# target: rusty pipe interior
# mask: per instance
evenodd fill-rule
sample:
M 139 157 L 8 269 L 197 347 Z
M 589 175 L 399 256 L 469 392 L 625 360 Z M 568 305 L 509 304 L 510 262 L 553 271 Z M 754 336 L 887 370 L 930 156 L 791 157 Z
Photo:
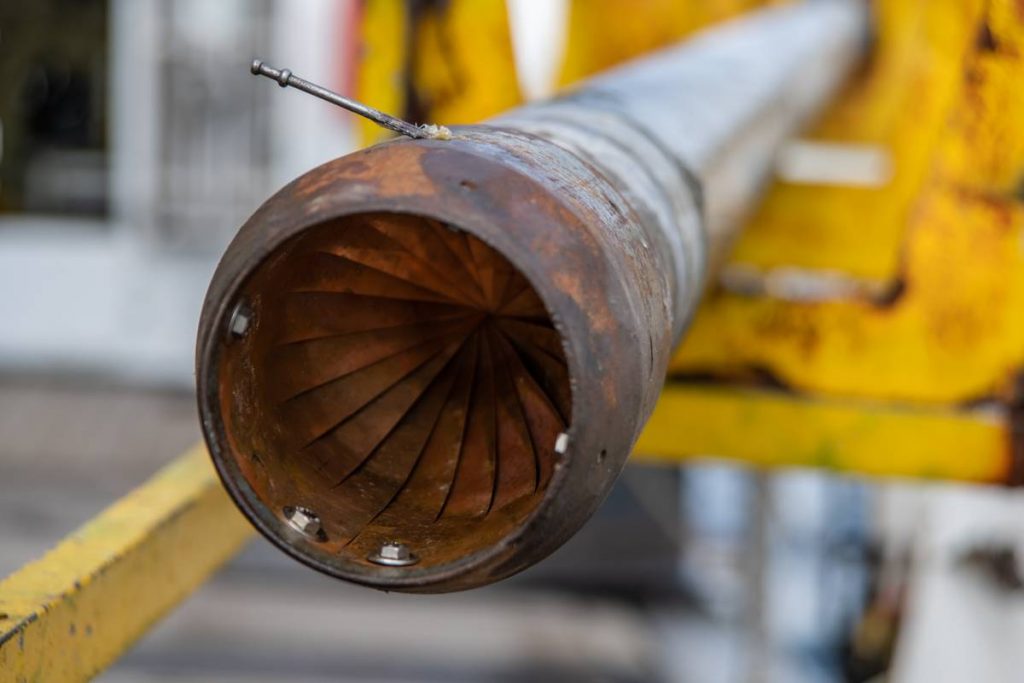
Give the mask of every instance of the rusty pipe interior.
M 270 508 L 285 516 L 287 507 L 300 506 L 319 516 L 319 549 L 367 563 L 382 543 L 398 539 L 413 547 L 421 569 L 452 563 L 478 544 L 500 539 L 520 525 L 541 500 L 554 472 L 556 439 L 569 422 L 572 408 L 567 364 L 559 336 L 542 301 L 526 278 L 497 251 L 456 227 L 422 216 L 378 212 L 350 215 L 313 227 L 287 242 L 251 276 L 241 314 L 258 312 L 235 343 L 246 346 L 245 362 L 221 380 L 222 404 L 231 405 L 239 383 L 252 383 L 245 411 L 226 411 L 228 434 L 246 434 L 245 445 L 234 452 L 240 470 Z

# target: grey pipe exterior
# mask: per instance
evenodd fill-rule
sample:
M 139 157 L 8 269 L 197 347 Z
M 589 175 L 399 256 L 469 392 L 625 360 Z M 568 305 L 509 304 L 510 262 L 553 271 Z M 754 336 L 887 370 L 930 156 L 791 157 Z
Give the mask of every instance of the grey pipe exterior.
M 771 173 L 777 151 L 827 105 L 865 55 L 870 39 L 869 5 L 861 0 L 808 0 L 753 14 L 705 31 L 676 46 L 617 67 L 583 83 L 561 97 L 504 113 L 488 123 L 538 135 L 564 148 L 609 176 L 643 212 L 645 222 L 657 227 L 667 253 L 672 255 L 676 309 L 674 331 L 676 343 L 698 302 L 707 274 L 720 264 Z

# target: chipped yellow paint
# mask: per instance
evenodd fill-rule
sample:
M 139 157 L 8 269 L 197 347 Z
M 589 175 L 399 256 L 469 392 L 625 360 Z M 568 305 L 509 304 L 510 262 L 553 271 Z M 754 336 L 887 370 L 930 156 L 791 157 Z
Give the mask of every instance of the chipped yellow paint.
M 124 652 L 148 627 L 201 584 L 217 568 L 236 553 L 253 532 L 223 490 L 204 449 L 196 447 L 68 537 L 49 553 L 0 582 L 0 681 L 80 681 L 92 677 Z
M 776 392 L 709 385 L 668 384 L 638 443 L 634 459 L 643 463 L 676 462 L 703 457 L 724 456 L 764 467 L 813 467 L 878 476 L 961 480 L 968 482 L 1004 482 L 1009 476 L 1011 465 L 1005 416 L 997 412 L 952 410 L 943 408 L 912 409 L 876 404 L 817 400 Z
M 718 293 L 706 299 L 673 365 L 674 369 L 725 375 L 741 374 L 746 366 L 765 369 L 801 393 L 840 395 L 913 402 L 961 402 L 1002 393 L 1024 357 L 1024 211 L 982 197 L 945 190 L 937 192 L 918 208 L 915 232 L 908 247 L 906 291 L 894 304 L 885 307 L 858 301 L 795 303 L 768 297 Z
M 943 179 L 953 182 L 963 191 L 988 195 L 995 200 L 1016 200 L 1017 205 L 1024 200 L 1024 0 L 991 0 L 986 13 L 975 26 L 975 44 L 973 54 L 957 72 L 962 84 L 958 105 L 952 112 L 943 142 L 938 148 L 937 169 Z
M 817 140 L 877 146 L 889 153 L 893 172 L 892 181 L 879 188 L 776 184 L 735 246 L 734 260 L 761 268 L 792 267 L 835 270 L 854 277 L 883 282 L 896 276 L 908 227 L 907 222 L 932 166 L 936 144 L 943 138 L 950 111 L 960 98 L 964 59 L 975 42 L 983 0 L 888 0 L 877 3 L 876 42 L 869 64 L 808 137 Z
M 956 403 L 992 396 L 1007 397 L 1010 381 L 1024 366 L 1024 205 L 1019 194 L 1024 168 L 1024 13 L 1010 3 L 993 1 L 986 13 L 977 15 L 960 32 L 970 35 L 971 47 L 962 63 L 950 69 L 957 77 L 957 91 L 930 155 L 927 180 L 910 210 L 900 250 L 902 293 L 886 305 L 852 299 L 811 303 L 719 292 L 708 297 L 672 366 L 675 371 L 737 374 L 750 367 L 762 368 L 798 390 L 815 395 L 852 396 L 926 403 Z M 822 236 L 843 229 L 850 208 L 836 194 L 828 212 L 810 199 L 811 189 L 804 198 L 785 189 L 772 210 L 780 216 L 783 203 L 796 223 L 804 211 L 815 213 Z M 843 259 L 837 244 L 827 244 L 820 259 L 832 255 L 839 270 Z M 870 221 L 864 223 L 865 249 L 876 247 Z M 933 3 L 937 11 L 957 3 Z M 757 231 L 762 213 L 750 227 Z M 984 24 L 985 39 L 977 36 Z

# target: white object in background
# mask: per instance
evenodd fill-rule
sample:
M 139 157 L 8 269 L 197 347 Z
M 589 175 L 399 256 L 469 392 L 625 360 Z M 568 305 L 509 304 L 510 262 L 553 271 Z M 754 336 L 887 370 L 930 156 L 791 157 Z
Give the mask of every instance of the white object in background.
M 90 374 L 130 383 L 192 387 L 196 327 L 204 293 L 220 250 L 249 213 L 273 189 L 315 165 L 351 150 L 348 114 L 303 95 L 283 92 L 255 80 L 248 71 L 253 54 L 263 54 L 298 65 L 311 75 L 333 73 L 346 19 L 334 0 L 278 0 L 207 3 L 200 0 L 112 0 L 109 38 L 111 215 L 108 219 L 12 214 L 0 217 L 0 371 Z M 217 77 L 180 92 L 163 86 L 172 74 Z M 194 231 L 164 230 L 170 215 L 213 219 L 171 221 Z M 231 115 L 237 109 L 259 117 L 259 122 Z M 201 143 L 206 138 L 231 153 Z M 169 90 L 171 103 L 178 108 L 163 106 Z M 169 248 L 185 242 L 189 248 Z
M 524 98 L 528 101 L 546 97 L 554 92 L 564 55 L 568 16 L 568 0 L 508 0 L 507 4 L 518 82 Z
M 357 147 L 352 115 L 320 100 L 295 91 L 283 91 L 251 76 L 248 70 L 249 61 L 261 55 L 246 55 L 245 79 L 251 80 L 250 87 L 271 90 L 271 135 L 274 164 L 271 170 L 271 191 L 275 191 L 298 176 L 321 164 L 353 151 Z M 341 90 L 342 69 L 349 68 L 340 58 L 345 41 L 357 39 L 357 35 L 347 23 L 352 15 L 344 10 L 349 3 L 332 0 L 308 0 L 283 2 L 277 1 L 274 6 L 270 51 L 265 54 L 270 63 L 286 64 L 307 78 L 335 90 Z
M 886 148 L 876 145 L 831 143 L 806 140 L 793 140 L 781 149 L 776 160 L 776 172 L 780 180 L 796 184 L 874 188 L 883 187 L 891 181 L 893 173 L 891 156 Z
M 922 524 L 915 535 L 914 560 L 904 619 L 889 680 L 893 683 L 963 683 L 967 681 L 990 683 L 1020 683 L 1024 675 L 1024 593 L 1008 591 L 977 568 L 963 563 L 964 554 L 998 541 L 1016 545 L 1019 558 L 1024 536 L 1024 498 L 1018 491 L 994 488 L 945 485 L 930 490 L 920 503 Z

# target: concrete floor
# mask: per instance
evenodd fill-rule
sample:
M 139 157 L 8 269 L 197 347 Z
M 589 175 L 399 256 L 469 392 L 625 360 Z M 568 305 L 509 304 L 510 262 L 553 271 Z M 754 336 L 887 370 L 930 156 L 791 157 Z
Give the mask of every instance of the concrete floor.
M 326 578 L 295 564 L 259 538 L 224 570 L 142 638 L 138 644 L 98 679 L 107 682 L 290 681 L 455 682 L 586 681 L 733 683 L 749 680 L 754 669 L 744 627 L 713 622 L 672 596 L 639 599 L 628 591 L 564 590 L 558 582 L 514 581 L 453 596 L 411 596 L 379 593 Z M 84 377 L 79 381 L 0 377 L 0 572 L 6 574 L 39 555 L 199 439 L 193 396 L 105 385 Z M 768 662 L 779 674 L 759 677 L 789 683 L 831 680 L 794 669 L 790 660 Z M 604 547 L 604 562 L 613 569 L 624 565 L 623 549 Z M 614 536 L 636 535 L 636 524 L 614 517 L 629 529 Z M 591 565 L 597 551 L 583 551 Z
M 68 533 L 154 473 L 160 467 L 200 438 L 192 398 L 185 394 L 150 392 L 107 386 L 85 379 L 78 381 L 9 377 L 0 379 L 0 571 L 4 576 L 29 560 L 40 555 Z
M 483 681 L 644 681 L 660 679 L 657 627 L 641 610 L 618 601 L 566 595 L 552 591 L 498 588 L 442 597 L 387 595 L 337 582 L 295 564 L 259 539 L 214 579 L 142 639 L 136 647 L 99 678 L 104 681 Z M 200 438 L 191 395 L 143 391 L 79 381 L 7 378 L 0 383 L 0 572 L 7 574 L 46 551 L 62 538 Z

